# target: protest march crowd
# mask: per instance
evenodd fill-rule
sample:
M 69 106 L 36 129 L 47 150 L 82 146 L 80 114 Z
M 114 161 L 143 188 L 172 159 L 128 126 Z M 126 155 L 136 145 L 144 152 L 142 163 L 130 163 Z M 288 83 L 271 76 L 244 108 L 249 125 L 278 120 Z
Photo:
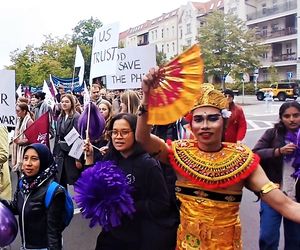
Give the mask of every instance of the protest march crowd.
M 181 105 L 185 105 L 175 88 L 168 98 L 159 98 L 160 105 L 153 105 L 153 95 L 163 91 L 158 81 L 162 74 L 160 69 L 153 68 L 142 78 L 141 89 L 117 91 L 107 90 L 99 80 L 91 84 L 87 102 L 84 97 L 65 90 L 64 86 L 57 86 L 58 92 L 55 96 L 55 105 L 51 108 L 45 99 L 45 93 L 40 91 L 30 94 L 29 98 L 21 95 L 17 97 L 15 110 L 18 117 L 12 140 L 8 141 L 8 128 L 0 124 L 0 247 L 4 248 L 14 240 L 18 230 L 13 214 L 18 216 L 22 249 L 63 249 L 62 233 L 72 222 L 75 201 L 83 217 L 90 220 L 90 226 L 99 226 L 99 234 L 95 242 L 95 249 L 155 250 L 242 249 L 241 226 L 239 215 L 239 206 L 242 199 L 242 190 L 244 186 L 256 194 L 261 205 L 260 218 L 260 236 L 258 244 L 260 249 L 278 249 L 281 221 L 284 216 L 285 250 L 300 249 L 300 204 L 298 179 L 300 175 L 300 104 L 295 101 L 283 103 L 280 108 L 277 123 L 265 132 L 252 150 L 243 143 L 247 126 L 242 107 L 234 102 L 234 93 L 229 88 L 221 92 L 209 84 L 203 84 L 194 97 L 190 111 L 170 123 L 161 122 L 166 112 L 177 113 L 175 108 L 166 110 L 164 104 L 175 99 Z M 16 175 L 18 179 L 16 190 L 12 195 L 11 175 Z M 75 196 L 70 198 L 69 184 L 74 186 Z M 161 116 L 152 116 L 155 109 Z

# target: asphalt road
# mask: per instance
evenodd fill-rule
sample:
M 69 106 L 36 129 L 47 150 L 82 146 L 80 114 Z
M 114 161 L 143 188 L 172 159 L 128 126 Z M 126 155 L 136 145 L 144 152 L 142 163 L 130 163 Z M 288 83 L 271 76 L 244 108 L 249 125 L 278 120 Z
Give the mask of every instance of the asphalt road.
M 244 141 L 245 144 L 252 148 L 256 142 L 265 130 L 266 129 L 272 126 L 272 123 L 276 122 L 278 117 L 278 112 L 279 106 L 283 103 L 276 101 L 272 104 L 272 111 L 267 113 L 265 102 L 257 101 L 254 96 L 235 96 L 235 101 L 243 106 L 246 116 L 248 127 L 247 135 Z M 259 203 L 255 202 L 257 197 L 252 193 L 245 189 L 240 212 L 242 224 L 242 234 L 244 245 L 244 250 L 258 250 L 259 219 Z M 100 231 L 100 227 L 89 228 L 87 220 L 83 219 L 80 213 L 77 213 L 68 228 L 66 228 L 63 234 L 64 246 L 64 250 L 90 250 L 94 249 L 97 236 Z M 20 246 L 20 238 L 19 236 L 12 244 L 10 249 L 17 250 Z M 280 249 L 282 249 L 282 239 Z

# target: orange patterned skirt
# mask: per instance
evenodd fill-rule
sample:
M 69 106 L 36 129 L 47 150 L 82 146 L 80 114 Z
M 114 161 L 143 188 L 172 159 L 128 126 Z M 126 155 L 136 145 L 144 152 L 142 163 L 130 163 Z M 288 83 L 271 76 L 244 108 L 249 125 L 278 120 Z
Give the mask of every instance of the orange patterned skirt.
M 242 249 L 241 232 L 241 228 L 239 216 L 239 206 L 240 202 L 214 200 L 202 197 L 183 194 L 181 193 L 177 193 L 177 197 L 181 201 L 180 214 L 180 223 L 177 234 L 177 250 L 238 250 Z M 201 191 L 200 192 L 205 193 L 205 191 Z

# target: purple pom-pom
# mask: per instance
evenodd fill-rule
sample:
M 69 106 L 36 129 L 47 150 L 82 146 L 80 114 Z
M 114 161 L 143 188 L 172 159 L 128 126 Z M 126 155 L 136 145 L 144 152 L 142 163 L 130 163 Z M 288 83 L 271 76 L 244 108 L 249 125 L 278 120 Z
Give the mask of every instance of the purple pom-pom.
M 95 104 L 91 102 L 89 105 L 86 105 L 84 110 L 80 116 L 78 122 L 78 129 L 80 134 L 83 139 L 86 139 L 87 121 L 88 121 L 89 107 L 90 105 L 90 115 L 89 134 L 89 138 L 92 142 L 100 138 L 104 130 L 105 126 L 105 120 L 103 116 L 100 112 L 98 108 Z
M 82 172 L 81 176 L 74 185 L 75 194 L 74 199 L 81 210 L 84 217 L 91 220 L 89 226 L 92 227 L 98 224 L 103 227 L 103 230 L 108 231 L 121 224 L 121 217 L 124 215 L 130 216 L 135 212 L 134 203 L 131 193 L 133 188 L 127 183 L 126 177 L 120 168 L 111 161 L 106 161 L 102 162 L 97 162 L 94 166 L 89 168 Z

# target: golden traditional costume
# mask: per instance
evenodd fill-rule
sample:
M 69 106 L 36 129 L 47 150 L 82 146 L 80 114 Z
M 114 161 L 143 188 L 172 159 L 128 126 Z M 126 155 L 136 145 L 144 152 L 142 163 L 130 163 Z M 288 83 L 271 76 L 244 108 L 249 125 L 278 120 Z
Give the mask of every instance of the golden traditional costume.
M 237 192 L 219 191 L 222 189 L 237 183 L 248 176 L 258 165 L 259 159 L 247 146 L 233 143 L 223 143 L 222 149 L 217 152 L 204 152 L 199 149 L 196 140 L 179 140 L 171 143 L 170 160 L 172 165 L 178 173 L 186 178 L 189 182 L 177 182 L 176 187 L 177 197 L 181 201 L 180 214 L 180 224 L 177 236 L 177 249 L 183 250 L 196 250 L 201 249 L 210 250 L 223 249 L 221 250 L 238 249 L 242 249 L 241 236 L 241 230 L 239 216 L 239 206 L 242 196 L 242 192 Z
M 199 149 L 197 140 L 177 140 L 179 141 L 169 142 L 170 148 L 170 161 L 173 167 L 181 176 L 185 177 L 186 181 L 177 181 L 176 186 L 177 196 L 181 203 L 180 212 L 180 223 L 177 235 L 177 250 L 232 250 L 242 249 L 241 232 L 241 228 L 239 216 L 239 206 L 242 196 L 242 192 L 238 192 L 228 191 L 229 187 L 240 182 L 247 177 L 255 170 L 259 163 L 259 157 L 252 152 L 247 146 L 241 144 L 229 143 L 222 143 L 222 148 L 216 152 L 204 152 Z M 204 106 L 211 106 L 220 109 L 221 113 L 224 118 L 228 118 L 228 113 L 227 109 L 228 105 L 226 98 L 220 92 L 215 90 L 209 85 L 203 87 L 200 97 L 196 102 L 193 109 Z

